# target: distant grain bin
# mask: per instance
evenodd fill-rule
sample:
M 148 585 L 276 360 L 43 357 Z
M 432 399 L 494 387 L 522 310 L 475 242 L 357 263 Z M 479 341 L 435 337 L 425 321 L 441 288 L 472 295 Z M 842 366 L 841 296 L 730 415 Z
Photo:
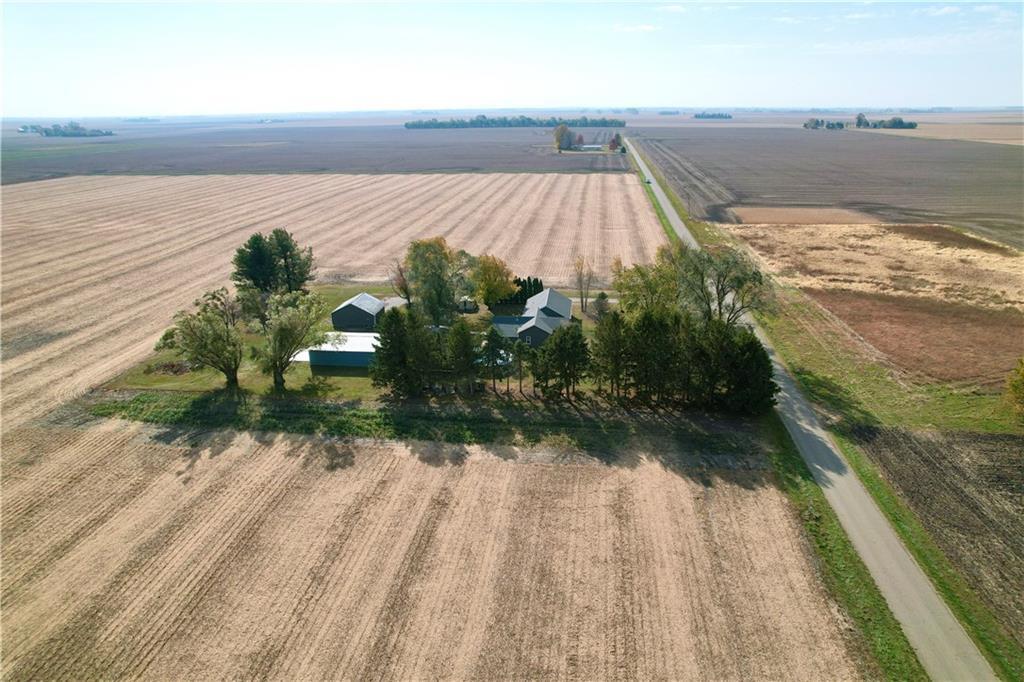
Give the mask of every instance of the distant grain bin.
M 362 292 L 340 304 L 331 314 L 333 329 L 340 331 L 371 331 L 375 330 L 378 314 L 386 308 L 384 302 L 365 292 Z

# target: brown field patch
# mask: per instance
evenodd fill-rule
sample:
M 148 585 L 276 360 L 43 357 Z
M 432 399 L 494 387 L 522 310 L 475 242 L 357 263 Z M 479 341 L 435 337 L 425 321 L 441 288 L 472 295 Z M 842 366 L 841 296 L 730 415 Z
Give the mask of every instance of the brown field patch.
M 498 174 L 438 175 L 283 175 L 80 177 L 3 186 L 2 314 L 4 425 L 10 425 L 76 396 L 143 358 L 174 315 L 205 290 L 227 284 L 233 252 L 250 233 L 284 227 L 314 249 L 321 278 L 379 281 L 412 239 L 443 234 L 454 247 L 504 257 L 517 273 L 542 277 L 548 285 L 568 284 L 576 256 L 588 258 L 604 281 L 616 256 L 627 264 L 649 260 L 666 238 L 635 174 Z
M 3 453 L 4 679 L 103 678 L 197 679 L 255 677 L 285 679 L 427 678 L 850 679 L 858 674 L 844 641 L 844 624 L 822 590 L 797 518 L 764 469 L 671 471 L 640 453 L 625 467 L 585 460 L 560 462 L 550 453 L 412 443 L 349 442 L 288 436 L 215 432 L 196 436 L 111 420 L 84 426 L 50 423 L 5 431 Z
M 877 218 L 854 210 L 830 207 L 780 207 L 758 206 L 734 206 L 729 209 L 743 224 L 843 224 L 878 223 Z
M 842 289 L 873 294 L 905 294 L 922 295 L 943 300 L 995 307 L 1012 306 L 1024 308 L 1024 259 L 1018 251 L 935 225 L 726 225 L 727 229 L 750 245 L 773 273 L 785 284 L 810 289 Z
M 992 309 L 922 297 L 888 295 L 842 290 L 804 289 L 813 299 L 846 323 L 862 338 L 898 366 L 908 371 L 921 373 L 932 379 L 948 381 L 973 381 L 1000 388 L 1007 375 L 1024 352 L 1024 312 L 1014 308 Z
M 1010 121 L 991 123 L 978 123 L 956 122 L 938 123 L 920 122 L 917 129 L 864 129 L 855 131 L 905 136 L 915 138 L 946 140 L 956 140 L 1009 145 L 1024 145 L 1024 125 L 1019 118 L 1015 121 Z
M 970 582 L 1018 643 L 1024 645 L 1024 604 L 1019 597 L 1024 580 L 1024 466 L 1021 459 L 1024 445 L 1023 436 L 968 433 L 917 432 L 894 428 L 861 427 L 854 433 L 857 442 L 882 469 L 887 479 L 899 490 L 946 555 Z

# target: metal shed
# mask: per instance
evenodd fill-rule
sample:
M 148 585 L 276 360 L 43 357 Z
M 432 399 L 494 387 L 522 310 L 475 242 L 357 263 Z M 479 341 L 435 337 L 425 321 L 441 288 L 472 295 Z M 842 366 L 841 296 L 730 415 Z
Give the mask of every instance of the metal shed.
M 379 338 L 377 333 L 353 332 L 342 333 L 329 332 L 325 343 L 300 352 L 293 358 L 295 362 L 308 362 L 313 366 L 340 367 L 369 367 L 374 357 Z
M 379 299 L 365 292 L 362 292 L 340 304 L 331 314 L 332 325 L 335 330 L 344 331 L 372 331 L 376 326 L 377 317 L 385 307 L 385 303 Z

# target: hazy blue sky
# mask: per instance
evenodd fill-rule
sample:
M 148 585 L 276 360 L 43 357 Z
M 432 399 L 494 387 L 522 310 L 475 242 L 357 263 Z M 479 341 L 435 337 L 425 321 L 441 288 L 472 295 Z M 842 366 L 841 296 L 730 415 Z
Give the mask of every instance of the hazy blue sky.
M 6 116 L 152 115 L 403 109 L 590 106 L 969 106 L 1022 104 L 1022 21 L 1020 4 L 883 4 L 726 4 L 454 4 L 428 5 L 112 4 L 3 4 L 4 110 Z

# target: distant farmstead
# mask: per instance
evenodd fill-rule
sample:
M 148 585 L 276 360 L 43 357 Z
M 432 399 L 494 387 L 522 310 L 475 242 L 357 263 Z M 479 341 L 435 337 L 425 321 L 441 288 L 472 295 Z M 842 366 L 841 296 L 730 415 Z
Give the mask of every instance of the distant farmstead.
M 340 304 L 331 314 L 332 325 L 335 330 L 342 331 L 367 332 L 375 329 L 378 315 L 385 309 L 385 302 L 367 293 L 362 292 Z

